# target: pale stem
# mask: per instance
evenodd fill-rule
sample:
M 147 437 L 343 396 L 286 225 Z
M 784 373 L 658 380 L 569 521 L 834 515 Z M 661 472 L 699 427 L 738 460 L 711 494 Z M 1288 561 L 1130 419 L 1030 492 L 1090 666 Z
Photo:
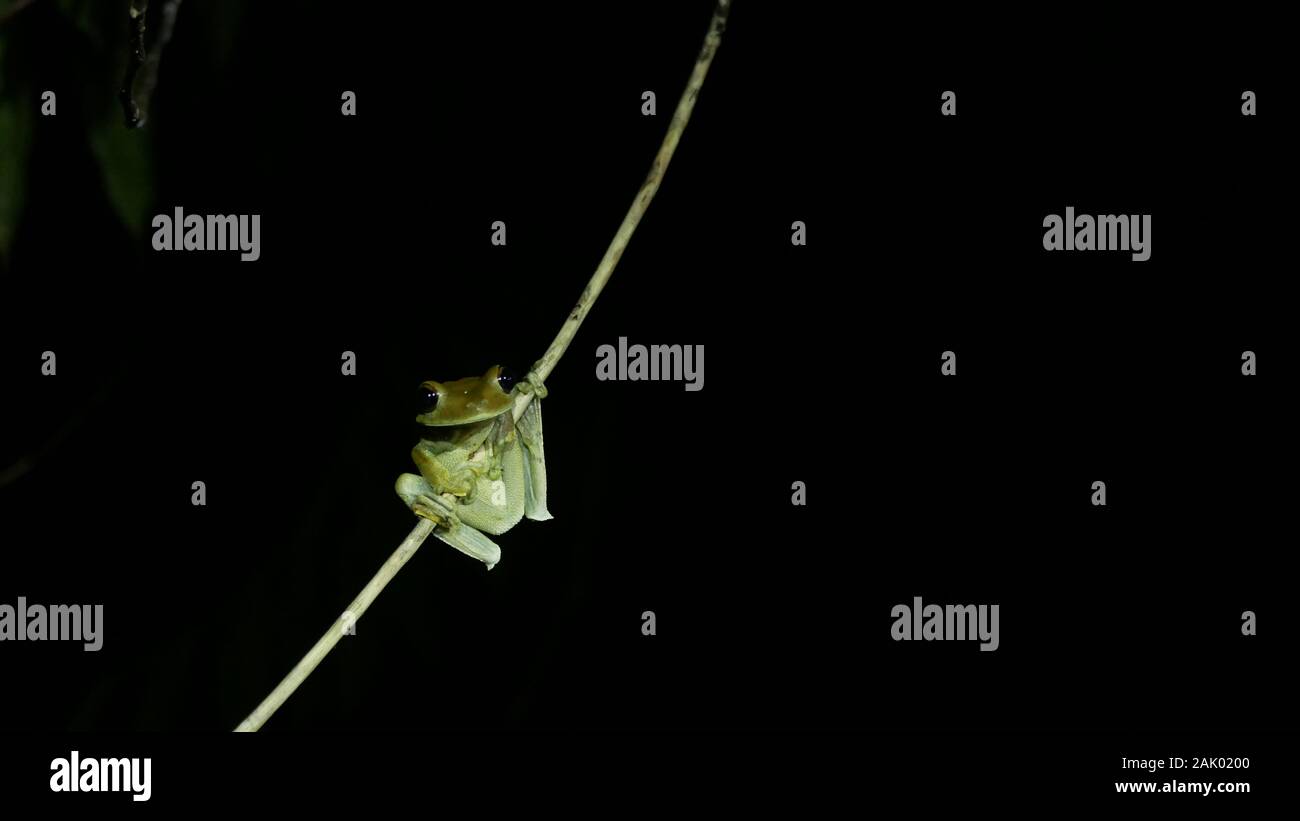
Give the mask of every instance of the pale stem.
M 691 114 L 724 31 L 731 0 L 718 0 L 705 40 L 687 85 L 678 103 L 664 139 L 648 173 L 619 228 L 577 303 L 546 352 L 533 367 L 532 373 L 541 382 L 548 377 L 576 334 L 582 322 L 609 279 L 651 200 L 655 195 Z M 255 732 L 269 719 L 320 663 L 433 531 L 435 525 L 421 517 L 410 533 L 346 610 L 260 705 L 236 728 L 236 732 Z M 533 393 L 520 391 L 512 415 L 518 420 L 533 398 Z

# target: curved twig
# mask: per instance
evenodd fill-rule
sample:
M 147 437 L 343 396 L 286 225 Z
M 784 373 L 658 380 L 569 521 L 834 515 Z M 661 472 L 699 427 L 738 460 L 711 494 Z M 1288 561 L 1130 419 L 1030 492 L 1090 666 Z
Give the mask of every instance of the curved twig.
M 718 0 L 705 40 L 686 88 L 679 101 L 665 137 L 648 173 L 624 219 L 573 310 L 548 349 L 533 367 L 532 372 L 541 382 L 547 378 L 565 351 L 611 275 L 650 202 L 655 195 L 690 116 L 725 28 L 731 0 Z M 261 704 L 236 728 L 236 732 L 255 732 L 269 719 L 325 657 L 432 532 L 435 526 L 429 520 L 421 518 L 406 538 L 344 612 Z M 518 420 L 533 398 L 533 392 L 521 392 L 512 414 Z

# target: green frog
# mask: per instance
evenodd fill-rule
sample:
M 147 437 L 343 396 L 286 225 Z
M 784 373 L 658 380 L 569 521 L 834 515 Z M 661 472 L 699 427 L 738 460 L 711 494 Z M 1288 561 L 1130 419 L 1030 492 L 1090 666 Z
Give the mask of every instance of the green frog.
M 506 533 L 524 517 L 539 521 L 551 520 L 546 501 L 546 479 L 540 401 L 547 391 L 533 373 L 522 379 L 500 366 L 492 366 L 482 375 L 448 382 L 426 381 L 419 386 L 420 413 L 415 420 L 424 427 L 421 439 L 411 453 L 420 474 L 401 474 L 396 483 L 396 492 L 414 513 L 437 524 L 434 534 L 453 547 L 485 563 L 490 570 L 500 559 L 500 547 L 485 535 Z M 513 410 L 520 393 L 535 394 L 516 424 Z

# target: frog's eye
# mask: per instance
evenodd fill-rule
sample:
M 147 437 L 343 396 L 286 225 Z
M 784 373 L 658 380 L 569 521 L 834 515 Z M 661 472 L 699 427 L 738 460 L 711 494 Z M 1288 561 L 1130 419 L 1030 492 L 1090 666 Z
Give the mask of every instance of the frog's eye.
M 498 370 L 497 382 L 501 390 L 506 393 L 510 392 L 519 380 L 517 374 L 512 370 L 505 366 L 501 366 Z
M 439 396 L 438 392 L 426 384 L 422 384 L 419 388 L 418 406 L 421 413 L 431 413 L 436 407 L 438 402 Z

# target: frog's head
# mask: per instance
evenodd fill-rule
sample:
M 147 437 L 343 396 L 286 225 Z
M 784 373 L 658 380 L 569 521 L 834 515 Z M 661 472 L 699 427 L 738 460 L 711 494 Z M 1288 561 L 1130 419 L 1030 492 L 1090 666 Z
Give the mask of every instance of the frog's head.
M 430 380 L 420 384 L 419 392 L 420 414 L 415 418 L 418 423 L 428 426 L 450 426 L 470 424 L 490 419 L 511 409 L 513 402 L 509 393 L 518 380 L 509 369 L 499 366 L 492 366 L 483 375 L 442 383 Z

